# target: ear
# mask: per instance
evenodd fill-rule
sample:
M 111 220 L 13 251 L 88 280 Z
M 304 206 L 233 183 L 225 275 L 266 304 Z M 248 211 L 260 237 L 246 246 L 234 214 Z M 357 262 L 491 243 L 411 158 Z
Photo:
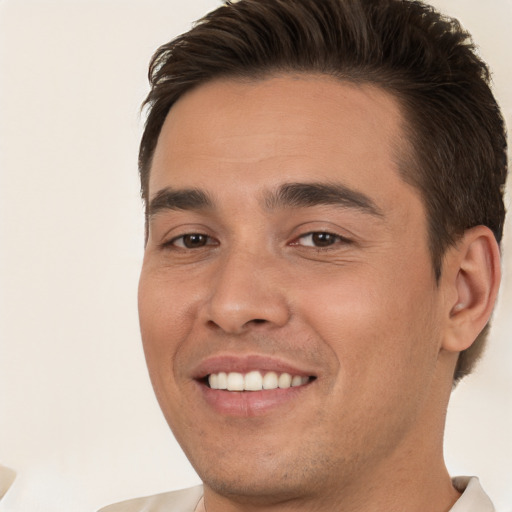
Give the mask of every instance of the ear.
M 442 348 L 450 352 L 460 352 L 470 347 L 490 318 L 497 297 L 501 275 L 499 247 L 491 230 L 484 226 L 477 226 L 466 231 L 456 246 L 448 250 L 443 265 L 442 286 L 445 287 L 447 328 L 444 333 Z

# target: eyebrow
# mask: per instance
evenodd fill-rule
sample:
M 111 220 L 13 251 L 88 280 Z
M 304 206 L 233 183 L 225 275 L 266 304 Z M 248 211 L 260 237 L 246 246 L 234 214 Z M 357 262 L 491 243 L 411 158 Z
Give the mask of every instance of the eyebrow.
M 354 209 L 358 210 L 364 213 L 379 217 L 384 217 L 383 213 L 377 206 L 372 199 L 365 194 L 339 183 L 288 183 L 280 186 L 276 191 L 272 191 L 264 197 L 264 203 L 267 209 L 273 210 L 280 208 L 304 208 L 322 205 L 331 205 Z
M 174 189 L 167 187 L 158 192 L 150 201 L 146 214 L 150 217 L 164 210 L 203 210 L 213 208 L 213 202 L 209 196 L 205 191 L 196 188 L 178 189 Z
M 332 205 L 359 210 L 364 213 L 379 217 L 385 216 L 370 197 L 363 193 L 338 183 L 286 183 L 279 186 L 276 190 L 264 192 L 263 203 L 266 209 L 271 210 L 291 208 L 305 208 L 323 205 Z M 215 205 L 208 193 L 198 188 L 174 189 L 167 187 L 158 192 L 150 201 L 147 211 L 148 218 L 164 210 L 201 210 L 214 209 Z

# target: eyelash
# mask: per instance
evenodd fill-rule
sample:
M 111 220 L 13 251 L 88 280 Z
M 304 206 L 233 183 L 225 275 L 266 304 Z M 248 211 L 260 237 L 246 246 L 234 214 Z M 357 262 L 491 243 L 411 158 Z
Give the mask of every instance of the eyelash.
M 342 244 L 350 244 L 351 240 L 337 234 L 326 231 L 313 231 L 300 236 L 290 243 L 290 245 L 295 246 L 310 247 L 319 250 L 329 250 L 333 245 Z M 191 250 L 200 249 L 209 246 L 215 246 L 219 244 L 214 239 L 207 235 L 202 233 L 188 233 L 176 237 L 163 244 L 163 247 L 170 247 L 185 250 Z M 193 241 L 194 237 L 201 239 L 205 242 L 195 247 L 186 247 L 186 240 Z M 324 237 L 326 243 L 325 245 L 315 245 L 315 237 Z M 300 241 L 308 238 L 309 236 L 311 239 L 312 244 L 301 244 Z M 177 244 L 179 240 L 182 244 Z

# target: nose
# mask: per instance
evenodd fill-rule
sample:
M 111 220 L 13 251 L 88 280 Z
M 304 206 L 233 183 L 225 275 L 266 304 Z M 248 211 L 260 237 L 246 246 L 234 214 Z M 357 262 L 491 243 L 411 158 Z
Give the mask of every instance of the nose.
M 283 275 L 271 257 L 259 254 L 237 251 L 229 255 L 221 261 L 215 270 L 215 274 L 211 282 L 211 291 L 204 310 L 206 321 L 209 327 L 221 330 L 230 334 L 241 334 L 252 328 L 265 328 L 269 329 L 284 326 L 290 318 L 290 311 L 287 297 L 286 288 L 283 284 Z

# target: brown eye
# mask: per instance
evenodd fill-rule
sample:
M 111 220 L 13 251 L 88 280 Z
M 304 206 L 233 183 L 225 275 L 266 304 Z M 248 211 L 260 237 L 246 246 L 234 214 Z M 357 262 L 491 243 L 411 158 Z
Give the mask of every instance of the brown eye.
M 318 247 L 325 247 L 331 245 L 335 243 L 339 237 L 330 233 L 322 232 L 317 233 L 312 233 L 311 238 L 314 245 Z
M 194 249 L 203 247 L 209 244 L 209 236 L 197 233 L 192 233 L 181 236 L 177 238 L 172 241 L 173 245 L 183 248 L 190 249 Z
M 310 247 L 323 248 L 328 247 L 337 243 L 349 241 L 339 236 L 332 233 L 326 232 L 313 232 L 304 235 L 299 238 L 299 245 Z

